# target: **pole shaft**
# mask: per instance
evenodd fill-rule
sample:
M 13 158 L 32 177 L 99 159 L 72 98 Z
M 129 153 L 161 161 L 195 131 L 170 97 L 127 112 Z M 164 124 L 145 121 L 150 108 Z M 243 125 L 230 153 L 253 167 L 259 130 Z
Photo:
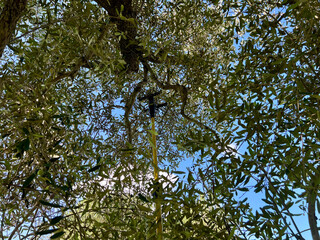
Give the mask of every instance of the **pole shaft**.
M 152 142 L 154 146 L 152 149 L 153 155 L 154 174 L 154 178 L 156 183 L 158 184 L 159 174 L 157 156 L 156 138 L 155 131 L 155 121 L 154 117 L 151 118 L 152 126 Z M 155 199 L 156 205 L 156 216 L 157 232 L 156 230 L 158 240 L 160 239 L 161 240 L 163 239 L 162 234 L 163 230 L 162 227 L 161 208 L 161 202 L 159 198 L 158 197 Z

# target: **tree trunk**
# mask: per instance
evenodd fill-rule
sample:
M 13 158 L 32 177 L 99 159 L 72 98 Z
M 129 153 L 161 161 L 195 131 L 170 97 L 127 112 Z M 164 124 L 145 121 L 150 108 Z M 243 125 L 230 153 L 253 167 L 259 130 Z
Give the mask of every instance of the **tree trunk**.
M 16 26 L 17 23 L 21 17 L 23 13 L 26 8 L 27 2 L 29 0 L 7 0 L 4 7 L 1 12 L 0 19 L 0 59 L 6 46 L 10 41 L 11 38 L 14 33 Z
M 136 23 L 125 20 L 120 19 L 120 11 L 121 15 L 128 19 L 134 19 L 136 22 L 136 13 L 132 5 L 132 0 L 111 0 L 107 1 L 101 0 L 95 0 L 101 7 L 107 10 L 112 22 L 116 24 L 118 29 L 126 37 L 122 37 L 119 42 L 121 52 L 126 63 L 126 67 L 128 72 L 137 72 L 139 69 L 139 55 L 141 55 L 136 38 L 137 34 L 137 28 Z

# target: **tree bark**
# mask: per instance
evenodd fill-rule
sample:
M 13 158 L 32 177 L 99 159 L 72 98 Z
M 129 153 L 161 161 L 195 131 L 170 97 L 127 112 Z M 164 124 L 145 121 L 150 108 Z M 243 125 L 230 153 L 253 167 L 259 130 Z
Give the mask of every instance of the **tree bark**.
M 308 215 L 309 223 L 313 240 L 320 240 L 319 232 L 318 230 L 317 223 L 317 219 L 315 215 L 316 207 L 315 208 L 316 197 L 316 193 L 312 191 L 313 192 L 310 192 L 307 198 L 308 206 Z
M 117 29 L 125 36 L 119 40 L 120 48 L 121 52 L 126 63 L 126 67 L 128 72 L 137 72 L 139 69 L 139 55 L 141 55 L 136 38 L 137 34 L 136 17 L 136 13 L 132 5 L 132 0 L 111 0 L 107 1 L 103 0 L 95 0 L 98 4 L 98 5 L 107 10 L 112 22 L 113 22 L 117 25 Z M 126 20 L 120 19 L 120 11 L 122 16 L 128 19 L 134 19 L 134 22 Z
M 1 12 L 0 19 L 0 59 L 6 46 L 10 41 L 10 40 L 14 33 L 16 26 L 17 23 L 21 17 L 23 13 L 26 8 L 27 2 L 29 0 L 7 0 L 4 7 Z

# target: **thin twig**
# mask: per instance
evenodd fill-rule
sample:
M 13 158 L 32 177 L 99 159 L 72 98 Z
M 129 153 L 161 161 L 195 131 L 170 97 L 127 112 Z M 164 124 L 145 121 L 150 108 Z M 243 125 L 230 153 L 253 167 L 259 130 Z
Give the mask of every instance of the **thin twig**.
M 46 28 L 52 24 L 55 24 L 62 21 L 60 20 L 57 20 L 53 21 L 49 23 L 48 23 L 35 27 L 28 31 L 22 34 L 21 35 L 10 40 L 10 44 L 16 41 L 21 38 L 25 37 L 25 36 L 38 30 L 44 28 Z
M 35 202 L 36 202 L 33 208 L 29 210 L 29 211 L 25 217 L 17 224 L 11 233 L 8 239 L 9 240 L 13 239 L 13 238 L 15 234 L 19 229 L 24 222 L 26 218 L 28 218 L 31 214 L 35 213 L 34 212 L 37 208 L 39 204 L 39 200 L 43 197 L 42 196 L 41 194 L 36 200 Z
M 271 202 L 272 201 L 276 209 L 275 209 L 277 213 L 281 216 L 284 222 L 290 230 L 295 237 L 295 235 L 293 231 L 282 215 L 279 209 L 277 204 L 274 200 L 272 196 L 271 198 Z M 267 179 L 269 184 L 273 189 L 275 193 L 279 196 L 280 196 L 279 192 L 277 190 L 274 186 L 268 174 L 264 168 L 260 166 L 260 168 L 264 173 L 264 174 Z M 299 229 L 295 221 L 292 216 L 292 215 L 288 209 L 285 209 L 285 210 L 289 216 L 297 232 L 301 238 L 302 240 L 303 238 Z M 266 191 L 268 190 L 267 188 Z

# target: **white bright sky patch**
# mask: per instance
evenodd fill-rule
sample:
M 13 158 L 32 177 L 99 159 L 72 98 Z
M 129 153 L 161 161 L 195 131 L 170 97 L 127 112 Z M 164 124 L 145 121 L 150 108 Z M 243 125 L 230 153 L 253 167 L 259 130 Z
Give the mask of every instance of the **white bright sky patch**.
M 114 188 L 117 182 L 122 182 L 123 192 L 125 193 L 132 194 L 143 193 L 149 195 L 151 193 L 147 191 L 153 183 L 154 185 L 154 180 L 153 169 L 149 169 L 147 173 L 143 174 L 144 173 L 137 174 L 133 171 L 129 171 L 133 168 L 129 167 L 130 169 L 123 172 L 119 174 L 114 174 L 118 171 L 115 169 L 109 172 L 109 178 L 101 178 L 99 182 L 101 186 L 111 190 Z M 162 187 L 165 191 L 165 189 L 174 187 L 176 182 L 179 180 L 178 176 L 164 171 L 159 171 L 159 182 L 162 183 Z M 135 175 L 133 178 L 133 173 Z

